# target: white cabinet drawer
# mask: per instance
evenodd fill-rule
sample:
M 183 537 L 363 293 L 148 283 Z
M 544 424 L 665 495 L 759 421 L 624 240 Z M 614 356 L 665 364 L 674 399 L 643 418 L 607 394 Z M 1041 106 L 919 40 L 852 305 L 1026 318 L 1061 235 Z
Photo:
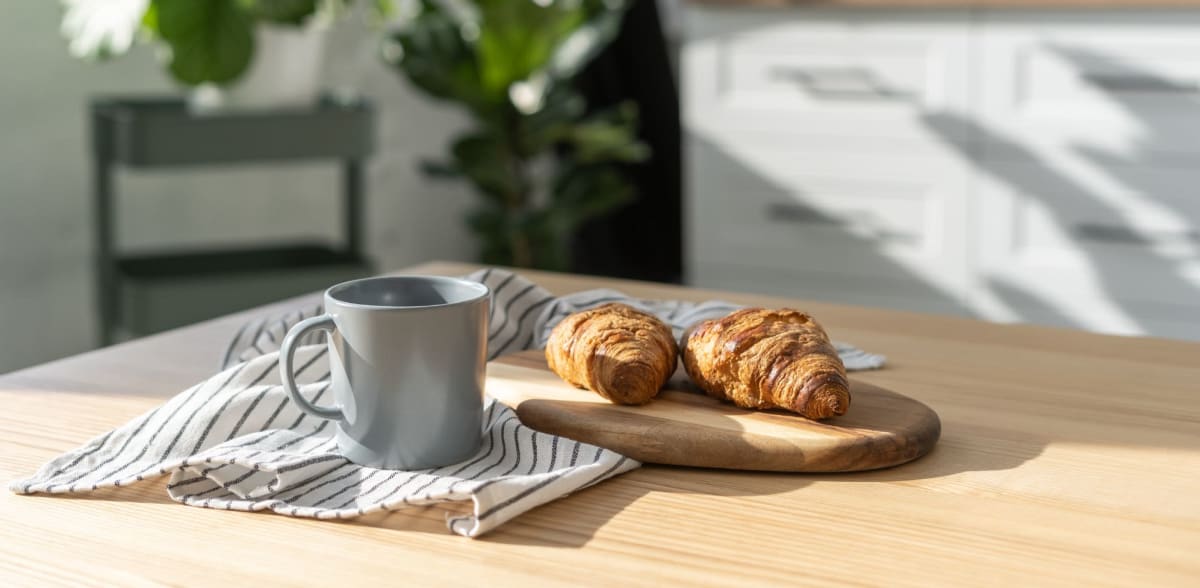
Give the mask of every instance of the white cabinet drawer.
M 1070 167 L 1053 167 L 1044 162 L 1010 162 L 982 160 L 977 191 L 981 222 L 978 234 L 979 266 L 986 280 L 999 280 L 1033 292 L 1060 292 L 1069 297 L 1081 296 L 1187 305 L 1200 304 L 1200 192 L 1200 170 L 1122 166 L 1109 166 L 1102 175 L 1071 173 Z
M 1129 161 L 1166 160 L 1200 153 L 1200 54 L 1200 11 L 1158 11 L 1148 12 L 993 13 L 985 17 L 980 32 L 980 66 L 976 71 L 980 109 L 979 123 L 974 128 L 980 142 L 990 143 L 989 153 L 1001 157 L 1020 157 L 1009 153 L 1011 140 L 1035 151 L 1041 148 L 1069 149 Z
M 823 272 L 921 283 L 956 296 L 967 282 L 965 240 L 967 185 L 964 166 L 954 159 L 893 156 L 854 156 L 797 150 L 779 142 L 751 145 L 746 141 L 732 141 L 726 149 L 694 136 L 688 143 L 689 206 L 687 211 L 688 255 L 699 263 L 735 264 L 795 272 Z
M 755 129 L 820 136 L 887 136 L 920 138 L 929 135 L 921 117 L 932 113 L 961 111 L 967 104 L 967 30 L 960 21 L 966 11 L 922 12 L 920 18 L 907 11 L 828 11 L 804 8 L 771 11 L 704 9 L 689 10 L 689 39 L 682 52 L 682 78 L 685 116 L 689 127 Z
M 1200 9 L 1115 10 L 1013 9 L 860 10 L 793 7 L 764 10 L 688 5 L 681 59 L 681 82 L 686 141 L 686 248 L 688 274 L 696 284 L 898 308 L 971 313 L 996 320 L 1029 321 L 1110 332 L 1200 338 Z

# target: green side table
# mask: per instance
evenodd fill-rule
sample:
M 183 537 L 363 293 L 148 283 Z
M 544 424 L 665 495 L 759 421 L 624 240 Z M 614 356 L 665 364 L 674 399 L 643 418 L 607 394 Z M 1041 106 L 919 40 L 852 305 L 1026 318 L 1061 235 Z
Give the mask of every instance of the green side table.
M 180 98 L 115 98 L 94 100 L 91 105 L 91 129 L 93 142 L 96 300 L 101 345 L 115 341 L 118 331 L 141 335 L 209 318 L 274 300 L 319 289 L 336 282 L 371 273 L 371 264 L 363 252 L 364 164 L 375 148 L 375 111 L 368 102 L 325 99 L 311 109 L 193 115 Z M 342 176 L 343 243 L 337 246 L 315 243 L 269 245 L 246 249 L 214 249 L 122 254 L 116 250 L 114 171 L 118 165 L 133 170 L 326 160 L 340 164 Z

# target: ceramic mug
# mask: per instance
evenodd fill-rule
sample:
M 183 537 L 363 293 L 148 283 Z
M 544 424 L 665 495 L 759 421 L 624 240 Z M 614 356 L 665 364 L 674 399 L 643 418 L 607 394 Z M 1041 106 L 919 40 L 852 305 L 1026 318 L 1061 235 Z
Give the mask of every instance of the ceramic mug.
M 480 446 L 490 291 L 484 284 L 455 278 L 430 276 L 397 276 L 360 279 L 335 285 L 324 292 L 325 314 L 299 322 L 286 334 L 280 351 L 280 369 L 283 385 L 293 402 L 311 416 L 337 421 L 336 438 L 340 453 L 358 464 L 385 469 L 421 469 L 452 464 L 470 457 Z M 293 376 L 294 352 L 299 340 L 314 329 L 327 331 L 332 384 L 336 407 L 318 407 L 300 395 Z

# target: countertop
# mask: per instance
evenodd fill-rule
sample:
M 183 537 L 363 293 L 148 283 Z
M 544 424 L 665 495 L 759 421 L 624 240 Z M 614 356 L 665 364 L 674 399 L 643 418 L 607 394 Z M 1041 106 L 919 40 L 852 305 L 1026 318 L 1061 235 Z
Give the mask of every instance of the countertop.
M 1200 344 L 1143 338 L 1121 338 L 1031 326 L 1003 326 L 955 318 L 584 277 L 524 272 L 557 294 L 607 285 L 644 297 L 703 299 L 719 297 L 750 304 L 797 306 L 817 315 L 834 337 L 889 356 L 887 368 L 851 376 L 916 397 L 940 412 L 944 436 L 929 457 L 883 471 L 835 475 L 790 475 L 647 466 L 527 513 L 478 541 L 448 533 L 443 508 L 421 508 L 349 522 L 320 522 L 261 513 L 220 512 L 170 502 L 161 481 L 78 498 L 0 495 L 0 585 L 97 584 L 248 585 L 331 584 L 496 585 L 869 585 L 1195 585 L 1200 571 Z M 24 478 L 49 459 L 144 412 L 213 372 L 220 350 L 241 323 L 259 309 L 0 376 L 0 479 Z M 461 275 L 472 266 L 436 262 L 409 271 Z

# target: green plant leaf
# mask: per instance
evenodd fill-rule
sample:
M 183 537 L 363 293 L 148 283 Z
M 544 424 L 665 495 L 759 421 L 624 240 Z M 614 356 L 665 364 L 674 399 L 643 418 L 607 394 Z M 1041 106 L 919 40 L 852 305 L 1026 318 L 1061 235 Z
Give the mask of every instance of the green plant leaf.
M 318 0 L 238 0 L 244 10 L 255 19 L 263 20 L 280 24 L 295 25 L 301 25 L 318 10 Z
M 464 39 L 459 23 L 441 8 L 439 4 L 430 0 L 424 0 L 419 14 L 406 26 L 391 37 L 391 41 L 398 50 L 391 61 L 416 87 L 433 97 L 456 101 L 479 113 L 487 113 L 495 108 L 497 101 L 489 101 L 482 89 L 474 52 Z M 389 56 L 389 48 L 385 46 L 385 58 Z
M 633 187 L 619 170 L 611 166 L 566 166 L 561 172 L 552 194 L 551 207 L 554 223 L 558 230 L 568 234 L 580 224 L 590 219 L 607 213 L 631 201 L 634 195 Z
M 384 20 L 388 19 L 396 13 L 395 4 L 393 0 L 372 0 L 371 5 L 377 18 Z
M 636 103 L 627 101 L 607 110 L 596 113 L 585 120 L 573 126 L 565 138 L 565 142 L 572 146 L 575 159 L 580 163 L 587 164 L 608 162 L 635 163 L 644 161 L 650 157 L 650 148 L 637 138 L 638 115 Z
M 603 121 L 593 121 L 575 126 L 570 133 L 569 141 L 575 148 L 575 156 L 580 163 L 590 163 L 613 162 L 633 163 L 645 161 L 650 155 L 648 146 L 637 140 L 632 129 Z
M 560 44 L 586 20 L 587 13 L 582 2 L 569 0 L 550 0 L 543 5 L 531 0 L 479 0 L 481 30 L 476 44 L 483 87 L 490 95 L 505 96 L 513 83 L 527 79 L 535 72 L 545 67 Z
M 158 13 L 156 4 L 152 2 L 146 6 L 148 7 L 143 15 L 140 26 L 141 30 L 153 36 L 159 36 Z
M 242 74 L 249 65 L 254 50 L 253 21 L 233 0 L 153 0 L 156 8 L 159 33 L 171 49 L 170 71 L 174 77 L 185 84 L 196 85 L 208 82 L 221 84 L 230 82 Z
M 483 194 L 501 205 L 515 207 L 522 205 L 527 190 L 520 178 L 515 172 L 516 167 L 515 156 L 501 138 L 494 134 L 484 132 L 462 136 L 453 143 L 451 149 L 455 169 L 470 179 Z
M 521 137 L 522 151 L 526 153 L 539 153 L 567 139 L 574 124 L 585 113 L 586 103 L 582 97 L 565 84 L 556 84 L 546 96 L 542 109 L 523 117 L 521 127 Z
M 573 77 L 582 69 L 619 34 L 628 3 L 623 0 L 583 0 L 583 9 L 587 16 L 584 22 L 567 36 L 556 49 L 548 68 L 551 75 L 559 79 L 568 79 Z

